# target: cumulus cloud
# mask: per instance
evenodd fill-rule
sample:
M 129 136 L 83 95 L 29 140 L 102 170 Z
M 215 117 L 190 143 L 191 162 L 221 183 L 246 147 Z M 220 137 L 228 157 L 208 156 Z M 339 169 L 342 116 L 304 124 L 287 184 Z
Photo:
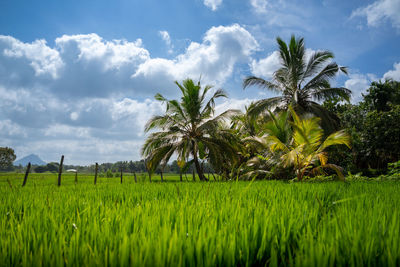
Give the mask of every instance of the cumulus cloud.
M 148 99 L 141 101 L 129 98 L 119 99 L 108 98 L 104 99 L 87 99 L 64 102 L 52 96 L 45 97 L 33 95 L 22 89 L 13 94 L 12 90 L 7 90 L 3 88 L 0 92 L 0 137 L 3 145 L 7 145 L 13 147 L 19 157 L 35 152 L 48 161 L 55 161 L 62 153 L 70 156 L 70 163 L 88 164 L 93 162 L 95 154 L 97 160 L 106 161 L 114 157 L 113 161 L 121 159 L 140 159 L 139 144 L 143 144 L 144 132 L 144 125 L 151 116 L 162 112 L 162 107 L 157 101 Z M 129 151 L 125 148 L 134 146 L 136 150 Z M 123 154 L 115 154 L 122 150 Z
M 351 18 L 358 17 L 366 17 L 368 26 L 378 26 L 385 21 L 390 21 L 393 27 L 400 30 L 400 1 L 396 0 L 379 0 L 367 6 L 358 8 L 351 13 Z
M 388 71 L 384 74 L 382 78 L 380 78 L 373 74 L 367 74 L 353 73 L 349 75 L 349 79 L 345 81 L 344 87 L 345 87 L 353 91 L 352 102 L 356 103 L 362 100 L 362 94 L 365 94 L 367 89 L 369 88 L 371 83 L 374 81 L 392 79 L 400 82 L 400 63 L 394 63 L 393 69 Z
M 171 60 L 160 58 L 155 58 L 148 60 L 139 66 L 138 70 L 133 76 L 134 79 L 140 79 L 152 81 L 159 80 L 168 80 L 166 81 L 180 80 L 189 77 L 195 79 L 201 75 L 204 82 L 208 83 L 211 82 L 220 85 L 232 74 L 235 64 L 239 62 L 246 62 L 254 51 L 258 49 L 258 43 L 249 32 L 238 24 L 230 26 L 226 26 L 213 27 L 205 33 L 202 43 L 192 42 L 184 53 Z
M 365 94 L 371 83 L 371 82 L 379 80 L 379 78 L 374 74 L 369 73 L 369 74 L 352 73 L 350 74 L 349 75 L 349 79 L 345 81 L 344 87 L 349 89 L 352 90 L 352 97 L 351 101 L 354 103 L 358 103 L 363 99 L 362 95 Z
M 280 65 L 279 51 L 275 51 L 265 58 L 258 60 L 253 59 L 250 66 L 252 74 L 253 74 L 258 77 L 262 77 L 268 79 L 270 79 L 275 71 L 280 68 L 281 64 Z
M 275 51 L 271 53 L 265 58 L 262 58 L 258 60 L 253 59 L 250 65 L 251 71 L 253 75 L 267 79 L 273 78 L 272 77 L 273 73 L 281 67 L 281 63 L 280 58 L 279 51 Z M 305 60 L 307 63 L 312 54 L 316 52 L 316 50 L 310 49 L 306 49 L 305 54 Z
M 190 77 L 195 79 L 202 76 L 205 81 L 210 81 L 221 84 L 232 74 L 235 64 L 248 60 L 251 53 L 257 49 L 258 45 L 253 36 L 245 29 L 237 24 L 229 26 L 213 27 L 207 31 L 201 43 L 194 42 L 190 43 L 185 52 L 172 59 L 158 58 L 151 58 L 149 51 L 143 47 L 141 39 L 131 42 L 124 40 L 105 40 L 96 34 L 76 35 L 64 35 L 56 39 L 54 47 L 49 47 L 43 39 L 30 44 L 22 42 L 12 37 L 0 36 L 0 73 L 2 77 L 0 84 L 9 87 L 36 87 L 63 98 L 105 97 L 116 96 L 141 97 L 151 97 L 157 92 L 165 89 L 165 93 L 171 95 L 176 91 L 172 81 Z M 170 44 L 168 32 L 162 32 L 163 38 Z
M 221 4 L 222 4 L 222 0 L 204 0 L 203 4 L 212 10 L 212 11 L 216 11 Z
M 252 35 L 240 25 L 235 24 L 230 26 L 211 27 L 205 34 L 201 42 L 191 42 L 183 53 L 171 59 L 159 58 L 152 58 L 140 39 L 134 41 L 120 40 L 105 40 L 96 34 L 74 35 L 63 35 L 55 40 L 54 45 L 50 46 L 45 40 L 38 40 L 28 44 L 9 36 L 0 36 L 0 136 L 3 144 L 15 148 L 18 157 L 33 153 L 39 154 L 46 161 L 58 160 L 61 153 L 70 159 L 69 163 L 89 164 L 97 161 L 101 162 L 140 158 L 139 151 L 144 139 L 143 127 L 150 117 L 163 111 L 162 105 L 153 99 L 154 93 L 159 92 L 170 98 L 177 98 L 178 92 L 173 80 L 181 80 L 188 77 L 196 79 L 202 76 L 203 84 L 210 83 L 219 86 L 232 76 L 236 64 L 249 63 L 252 53 L 258 49 L 258 44 Z M 168 32 L 159 33 L 167 43 L 171 44 Z M 235 102 L 231 106 L 240 105 Z
M 400 81 L 400 62 L 396 63 L 393 66 L 394 69 L 392 70 L 390 70 L 384 74 L 383 78 L 386 79 L 392 79 L 398 81 Z
M 58 73 L 59 69 L 63 67 L 63 62 L 57 50 L 52 48 L 48 47 L 45 40 L 37 40 L 31 43 L 24 43 L 10 36 L 4 36 L 0 35 L 0 50 L 2 51 L 3 57 L 9 58 L 22 59 L 26 60 L 33 69 L 36 76 L 44 75 L 48 74 L 55 79 L 58 77 Z

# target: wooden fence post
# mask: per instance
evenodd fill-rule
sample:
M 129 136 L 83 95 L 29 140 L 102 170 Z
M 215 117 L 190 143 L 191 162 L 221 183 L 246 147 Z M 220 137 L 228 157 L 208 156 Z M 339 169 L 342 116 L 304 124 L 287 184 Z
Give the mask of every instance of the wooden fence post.
M 64 155 L 62 155 L 60 162 L 58 176 L 58 186 L 61 186 L 61 179 L 63 164 L 64 159 Z
M 122 185 L 123 182 L 123 172 L 121 167 L 120 174 L 120 181 Z
M 27 180 L 29 172 L 30 172 L 31 165 L 30 161 L 27 166 L 26 172 L 25 175 L 23 182 L 22 187 L 26 185 Z
M 98 166 L 98 164 L 96 161 L 95 166 L 95 174 L 94 181 L 94 185 L 96 185 L 97 181 Z

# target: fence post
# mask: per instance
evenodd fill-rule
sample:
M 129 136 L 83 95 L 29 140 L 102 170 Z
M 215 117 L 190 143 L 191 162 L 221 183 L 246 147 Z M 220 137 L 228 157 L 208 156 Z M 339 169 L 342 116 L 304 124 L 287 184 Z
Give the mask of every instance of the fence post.
M 121 180 L 120 181 L 122 185 L 123 182 L 123 172 L 121 167 L 120 174 L 120 178 Z
M 61 177 L 63 165 L 64 157 L 64 155 L 62 155 L 60 162 L 58 176 L 58 186 L 61 186 Z
M 75 184 L 79 183 L 78 182 L 78 171 L 76 171 L 75 174 Z
M 95 174 L 94 181 L 94 185 L 96 185 L 97 181 L 98 166 L 98 164 L 96 161 L 95 166 Z
M 135 172 L 133 173 L 134 175 L 135 183 L 137 183 L 137 177 Z
M 22 187 L 24 187 L 27 181 L 28 175 L 31 167 L 31 163 L 29 162 L 27 166 L 26 172 L 25 175 L 23 182 Z

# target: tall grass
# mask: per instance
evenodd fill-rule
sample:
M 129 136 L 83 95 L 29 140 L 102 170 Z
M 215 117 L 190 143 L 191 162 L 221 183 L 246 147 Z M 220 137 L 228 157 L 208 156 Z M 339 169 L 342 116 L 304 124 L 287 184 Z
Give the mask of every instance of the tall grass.
M 181 265 L 216 266 L 250 265 L 291 266 L 358 266 L 362 265 L 379 266 L 400 266 L 400 184 L 395 182 L 369 182 L 304 184 L 298 183 L 292 184 L 274 181 L 206 183 L 134 183 L 131 177 L 122 186 L 118 178 L 101 178 L 97 185 L 93 186 L 93 176 L 81 176 L 78 185 L 73 185 L 73 175 L 65 177 L 61 187 L 56 187 L 56 175 L 34 175 L 28 182 L 26 187 L 21 188 L 22 178 L 0 177 L 0 265 L 7 266 L 31 265 L 62 266 L 90 266 L 95 265 L 118 266 L 174 266 Z

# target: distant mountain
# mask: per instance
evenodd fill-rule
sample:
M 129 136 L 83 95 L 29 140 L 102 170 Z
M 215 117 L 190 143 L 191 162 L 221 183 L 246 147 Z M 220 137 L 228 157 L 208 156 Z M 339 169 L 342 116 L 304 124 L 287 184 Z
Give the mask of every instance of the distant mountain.
M 24 157 L 18 160 L 14 161 L 14 165 L 16 166 L 20 165 L 25 166 L 27 166 L 30 161 L 32 165 L 46 165 L 47 163 L 45 162 L 36 155 L 35 154 L 31 154 L 29 155 Z

